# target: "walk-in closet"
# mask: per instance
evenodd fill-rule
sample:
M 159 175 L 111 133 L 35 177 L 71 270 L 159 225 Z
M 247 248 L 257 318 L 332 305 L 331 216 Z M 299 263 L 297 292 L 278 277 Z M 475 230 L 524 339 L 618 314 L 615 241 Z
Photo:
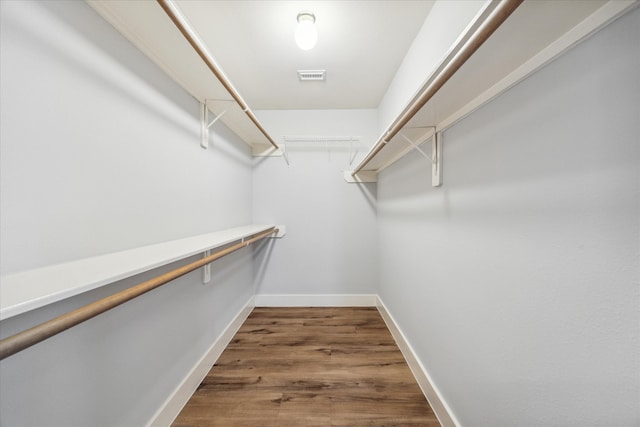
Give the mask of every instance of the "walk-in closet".
M 638 427 L 640 419 L 640 0 L 0 0 L 0 425 L 4 427 L 279 426 Z

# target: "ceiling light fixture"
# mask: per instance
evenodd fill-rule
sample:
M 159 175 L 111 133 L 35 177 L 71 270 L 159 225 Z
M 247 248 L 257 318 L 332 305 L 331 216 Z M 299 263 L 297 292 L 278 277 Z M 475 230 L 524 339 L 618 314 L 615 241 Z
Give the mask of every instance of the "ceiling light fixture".
M 313 48 L 317 42 L 318 35 L 315 25 L 315 16 L 312 12 L 306 11 L 302 11 L 297 16 L 297 20 L 298 24 L 295 33 L 295 41 L 300 49 L 305 50 L 309 50 Z

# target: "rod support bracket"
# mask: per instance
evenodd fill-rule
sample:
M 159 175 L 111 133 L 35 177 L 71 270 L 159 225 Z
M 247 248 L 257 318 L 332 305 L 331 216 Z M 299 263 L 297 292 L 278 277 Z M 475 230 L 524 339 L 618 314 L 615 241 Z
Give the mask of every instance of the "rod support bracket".
M 417 151 L 431 163 L 432 173 L 432 186 L 437 187 L 442 185 L 442 138 L 441 133 L 434 127 L 428 127 L 432 131 L 415 141 L 412 140 L 403 134 L 399 134 L 403 138 Z M 419 146 L 429 139 L 432 139 L 432 150 L 430 156 Z
M 360 171 L 355 174 L 351 171 L 344 171 L 344 180 L 349 183 L 373 183 L 377 182 L 377 171 Z
M 432 186 L 437 187 L 441 186 L 443 182 L 442 165 L 442 158 L 443 154 L 442 145 L 442 136 L 441 132 L 436 131 L 433 136 L 432 153 Z
M 203 266 L 203 280 L 202 278 L 203 284 L 208 284 L 211 280 L 211 263 L 210 263 Z M 211 250 L 206 250 L 203 255 L 203 258 L 209 257 L 211 254 Z
M 201 105 L 201 144 L 200 144 L 203 149 L 207 149 L 209 146 L 209 128 L 219 120 L 227 112 L 230 107 L 228 107 L 219 114 L 217 114 L 213 120 L 209 122 L 209 106 L 206 98 L 205 101 L 199 105 Z

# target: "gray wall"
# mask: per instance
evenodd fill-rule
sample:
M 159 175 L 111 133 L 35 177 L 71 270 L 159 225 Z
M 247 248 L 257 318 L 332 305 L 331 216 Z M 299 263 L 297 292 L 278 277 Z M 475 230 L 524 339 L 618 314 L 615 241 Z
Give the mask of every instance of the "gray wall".
M 82 1 L 56 2 L 1 1 L 1 19 L 1 197 L 2 275 L 13 272 L 251 223 L 251 159 L 247 146 L 220 124 L 215 126 L 212 148 L 206 151 L 199 147 L 199 105 Z M 0 362 L 0 425 L 5 426 L 139 426 L 145 424 L 253 294 L 252 252 L 246 249 L 214 264 L 213 283 L 202 285 L 200 272 L 195 272 L 34 347 Z M 2 337 L 166 270 L 168 266 L 0 323 Z
M 215 264 L 213 284 L 202 286 L 199 271 L 0 363 L 0 424 L 4 426 L 137 426 L 145 424 L 253 293 L 374 293 L 378 282 L 374 261 L 379 263 L 379 293 L 463 426 L 638 425 L 640 351 L 638 310 L 640 223 L 638 40 L 639 10 L 608 28 L 446 132 L 444 188 L 433 189 L 424 159 L 412 154 L 381 174 L 379 185 L 376 235 L 375 185 L 346 185 L 341 178 L 345 153 L 293 151 L 289 168 L 281 158 L 257 159 L 253 171 L 247 147 L 222 126 L 217 125 L 211 150 L 199 149 L 198 105 L 82 2 L 0 1 L 0 81 L 1 265 L 3 274 L 255 222 L 285 223 L 290 234 L 271 248 L 269 263 L 258 253 L 257 289 L 253 289 L 252 252 L 245 250 Z M 339 112 L 284 114 L 263 112 L 261 117 L 280 134 L 364 133 L 372 141 L 377 137 L 375 111 L 344 113 L 345 122 L 334 119 Z M 0 323 L 2 337 L 160 272 L 156 270 Z
M 289 147 L 289 166 L 282 157 L 256 158 L 253 177 L 254 199 L 254 220 L 258 223 L 286 224 L 288 235 L 273 247 L 267 263 L 256 257 L 257 273 L 256 293 L 268 295 L 290 294 L 297 295 L 322 294 L 375 294 L 377 287 L 377 242 L 375 196 L 376 184 L 354 185 L 345 183 L 342 171 L 349 169 L 350 152 L 340 148 L 325 149 L 321 143 L 318 148 Z M 256 113 L 270 133 L 279 141 L 285 136 L 360 136 L 362 143 L 369 144 L 375 141 L 376 110 L 337 110 L 269 111 L 263 110 Z M 359 149 L 354 165 L 363 157 L 369 147 Z
M 444 187 L 431 188 L 428 164 L 415 152 L 383 172 L 378 183 L 380 294 L 462 426 L 637 426 L 640 422 L 639 268 L 640 224 L 640 145 L 639 141 L 640 69 L 640 10 L 636 9 L 444 133 Z

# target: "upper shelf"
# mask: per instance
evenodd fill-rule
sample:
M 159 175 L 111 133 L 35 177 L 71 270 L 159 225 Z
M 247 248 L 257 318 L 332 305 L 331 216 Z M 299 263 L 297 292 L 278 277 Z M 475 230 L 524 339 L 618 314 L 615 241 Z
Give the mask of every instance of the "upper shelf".
M 273 227 L 273 225 L 249 225 L 216 232 L 136 248 L 31 270 L 2 277 L 2 292 L 0 302 L 0 321 L 9 318 L 128 277 L 201 253 L 256 234 Z M 285 231 L 283 226 L 279 226 L 280 230 L 276 237 L 284 236 Z
M 483 31 L 483 26 L 492 19 L 490 10 L 483 11 L 461 36 L 445 58 L 394 122 L 388 127 L 354 171 L 345 172 L 345 178 L 350 181 L 372 182 L 376 180 L 376 174 L 392 164 L 414 149 L 414 145 L 419 145 L 427 141 L 437 132 L 442 132 L 470 113 L 527 77 L 579 42 L 638 4 L 638 0 L 546 1 L 525 0 L 515 10 L 455 73 L 445 79 L 445 83 L 433 92 L 433 84 L 458 58 L 459 53 L 465 49 L 470 38 Z M 496 0 L 489 3 L 488 8 L 502 7 L 505 3 Z
M 277 146 L 261 125 L 206 49 L 199 50 L 191 44 L 200 42 L 196 34 L 189 34 L 190 30 L 187 26 L 184 35 L 179 26 L 185 23 L 171 2 L 163 1 L 122 1 L 86 0 L 97 12 L 158 65 L 190 94 L 217 116 L 224 113 L 220 119 L 235 133 L 252 148 L 255 154 Z M 170 13 L 175 13 L 176 17 L 170 17 Z

